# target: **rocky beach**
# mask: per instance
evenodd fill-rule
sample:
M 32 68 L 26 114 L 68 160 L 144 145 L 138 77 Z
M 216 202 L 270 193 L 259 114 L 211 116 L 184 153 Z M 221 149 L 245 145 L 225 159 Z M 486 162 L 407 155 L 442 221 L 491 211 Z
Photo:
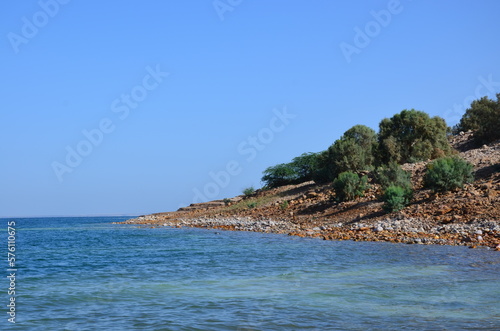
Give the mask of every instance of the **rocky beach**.
M 474 165 L 475 180 L 461 189 L 439 194 L 423 188 L 423 176 L 426 166 L 429 161 L 403 165 L 403 169 L 411 172 L 415 193 L 411 204 L 399 212 L 391 213 L 384 212 L 380 198 L 381 190 L 368 173 L 370 188 L 363 197 L 347 202 L 335 202 L 332 185 L 318 185 L 313 182 L 284 186 L 269 190 L 258 190 L 254 193 L 233 198 L 190 205 L 175 212 L 151 214 L 128 220 L 123 223 L 150 226 L 191 227 L 237 231 L 249 231 L 284 234 L 328 240 L 381 241 L 412 244 L 457 245 L 500 250 L 500 142 L 479 146 L 473 145 L 472 132 L 462 133 L 456 136 L 450 136 L 450 142 L 458 155 Z

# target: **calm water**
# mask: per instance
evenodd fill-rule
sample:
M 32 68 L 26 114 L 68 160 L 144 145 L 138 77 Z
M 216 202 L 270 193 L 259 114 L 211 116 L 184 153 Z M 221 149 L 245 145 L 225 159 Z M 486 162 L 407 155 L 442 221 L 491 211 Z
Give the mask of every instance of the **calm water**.
M 17 231 L 17 317 L 15 326 L 7 322 L 6 307 L 0 321 L 0 329 L 27 330 L 343 330 L 489 330 L 500 329 L 500 252 L 473 250 L 460 247 L 421 246 L 380 243 L 334 242 L 255 233 L 243 233 L 196 229 L 144 228 L 109 224 L 126 218 L 41 218 L 37 219 L 15 219 Z M 3 259 L 4 286 L 1 307 L 8 305 L 7 262 Z M 6 256 L 7 219 L 2 219 L 4 247 Z

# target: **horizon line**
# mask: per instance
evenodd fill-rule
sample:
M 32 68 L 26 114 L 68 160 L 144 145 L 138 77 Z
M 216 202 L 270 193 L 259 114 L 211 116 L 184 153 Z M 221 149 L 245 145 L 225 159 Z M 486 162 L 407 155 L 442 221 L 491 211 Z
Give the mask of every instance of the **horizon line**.
M 145 214 L 88 214 L 86 215 L 31 215 L 25 216 L 27 215 L 19 216 L 0 216 L 0 219 L 22 218 L 47 218 L 66 217 L 70 218 L 87 217 L 109 217 L 130 216 L 134 216 L 147 215 Z

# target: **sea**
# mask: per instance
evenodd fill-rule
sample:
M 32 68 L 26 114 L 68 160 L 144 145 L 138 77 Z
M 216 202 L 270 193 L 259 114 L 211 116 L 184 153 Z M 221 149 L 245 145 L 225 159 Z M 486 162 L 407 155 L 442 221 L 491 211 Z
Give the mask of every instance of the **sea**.
M 155 227 L 115 224 L 129 217 L 95 217 L 1 219 L 3 256 L 0 330 L 305 330 L 500 330 L 500 251 L 449 246 L 413 245 L 373 242 L 331 241 L 271 234 L 188 228 Z

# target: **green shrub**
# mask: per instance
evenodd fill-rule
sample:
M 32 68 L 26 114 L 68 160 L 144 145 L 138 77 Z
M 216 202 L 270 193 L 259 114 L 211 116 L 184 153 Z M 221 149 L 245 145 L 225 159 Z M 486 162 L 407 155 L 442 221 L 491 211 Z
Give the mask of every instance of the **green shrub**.
M 249 202 L 248 204 L 247 202 L 247 207 L 250 209 L 252 209 L 256 207 L 257 207 L 257 202 Z
M 224 198 L 223 201 L 226 206 L 227 206 L 231 203 L 231 199 L 227 198 Z
M 289 206 L 289 202 L 287 201 L 285 201 L 281 204 L 280 205 L 281 210 L 286 210 Z
M 248 197 L 255 193 L 255 191 L 254 187 L 248 187 L 243 190 L 243 194 L 247 197 Z
M 412 192 L 406 188 L 400 186 L 390 185 L 385 190 L 383 195 L 383 199 L 384 203 L 383 208 L 386 212 L 394 212 L 399 211 L 409 204 L 411 198 Z
M 383 119 L 379 125 L 379 148 L 377 158 L 379 164 L 386 164 L 390 162 L 395 162 L 399 164 L 426 160 L 449 154 L 451 150 L 447 137 L 448 128 L 444 119 L 436 116 L 431 118 L 427 113 L 412 109 L 403 111 L 389 119 Z
M 426 188 L 429 188 L 436 192 L 440 191 L 442 192 L 452 190 L 458 188 L 462 188 L 465 183 L 473 182 L 473 165 L 462 159 L 457 157 L 447 157 L 443 158 L 437 159 L 428 165 L 424 179 L 424 184 Z
M 392 162 L 384 167 L 379 167 L 375 173 L 375 178 L 376 182 L 380 184 L 383 190 L 385 190 L 390 186 L 397 186 L 401 187 L 405 189 L 411 189 L 412 185 L 411 180 L 411 176 L 409 172 L 403 170 L 399 164 Z
M 367 189 L 367 177 L 365 176 L 361 177 L 353 172 L 343 172 L 338 175 L 338 177 L 334 180 L 333 185 L 338 201 L 346 201 L 355 199 L 357 197 L 363 196 L 364 191 Z
M 474 130 L 474 139 L 481 143 L 488 143 L 500 138 L 500 93 L 496 95 L 497 99 L 496 101 L 489 99 L 488 97 L 484 97 L 478 100 L 473 101 L 470 107 L 466 111 L 459 123 L 454 129 L 455 134 L 462 131 Z

